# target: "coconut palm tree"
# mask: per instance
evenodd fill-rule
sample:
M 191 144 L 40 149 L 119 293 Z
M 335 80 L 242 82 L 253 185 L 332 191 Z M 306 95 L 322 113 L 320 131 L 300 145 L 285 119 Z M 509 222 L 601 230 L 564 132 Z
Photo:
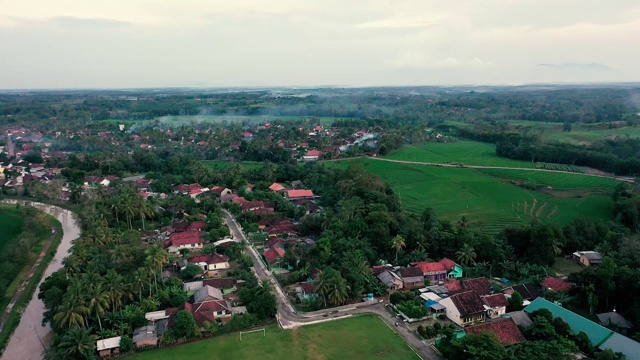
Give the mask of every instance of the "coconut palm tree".
M 154 272 L 154 279 L 156 282 L 156 288 L 157 286 L 157 277 L 159 276 L 163 266 L 168 262 L 169 258 L 169 254 L 163 249 L 157 245 L 152 245 L 146 249 L 146 261 L 151 267 Z
M 88 313 L 92 315 L 96 316 L 98 321 L 100 330 L 102 330 L 101 317 L 109 307 L 109 295 L 104 289 L 102 283 L 97 283 L 96 285 L 90 288 L 87 297 L 87 305 Z
M 109 269 L 103 279 L 105 286 L 105 290 L 108 294 L 112 309 L 116 310 L 118 306 L 122 306 L 122 300 L 125 293 L 123 277 L 119 274 L 113 269 Z
M 396 250 L 395 261 L 397 262 L 399 250 L 405 247 L 406 246 L 405 239 L 400 235 L 396 235 L 391 241 L 391 247 Z
M 471 244 L 465 243 L 462 249 L 458 250 L 456 253 L 457 258 L 460 263 L 464 265 L 474 264 L 475 262 L 476 254 L 475 250 Z
M 341 273 L 336 272 L 332 278 L 330 282 L 331 288 L 328 294 L 329 299 L 332 304 L 336 305 L 340 305 L 344 303 L 348 299 L 348 295 L 350 288 L 347 282 L 340 274 Z
M 148 270 L 143 267 L 141 267 L 136 270 L 133 275 L 132 280 L 132 284 L 133 288 L 137 290 L 139 294 L 139 301 L 142 301 L 142 290 L 148 279 L 148 275 L 147 271 Z
M 64 349 L 64 353 L 68 356 L 69 359 L 90 359 L 93 357 L 96 346 L 96 340 L 99 338 L 95 335 L 91 335 L 91 329 L 83 329 L 78 326 L 71 327 L 60 341 L 60 348 Z
M 84 329 L 77 326 L 73 326 L 69 330 L 61 339 L 59 347 L 63 349 L 68 358 L 73 359 L 88 359 L 93 357 L 96 344 L 97 336 L 91 334 L 91 329 Z
M 78 326 L 86 327 L 86 325 L 84 317 L 88 310 L 84 305 L 75 303 L 74 301 L 70 301 L 67 299 L 57 310 L 57 311 L 53 318 L 56 325 L 59 328 Z
M 331 272 L 326 269 L 320 271 L 315 281 L 316 290 L 322 297 L 324 301 L 324 306 L 327 307 L 327 296 L 331 289 Z

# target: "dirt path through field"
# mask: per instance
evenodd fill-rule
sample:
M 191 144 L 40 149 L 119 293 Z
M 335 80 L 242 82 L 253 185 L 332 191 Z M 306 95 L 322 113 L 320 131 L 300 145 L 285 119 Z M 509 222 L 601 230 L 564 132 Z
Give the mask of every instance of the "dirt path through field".
M 411 161 L 386 159 L 378 157 L 357 157 L 353 158 L 346 158 L 330 160 L 325 160 L 320 162 L 326 162 L 345 161 L 363 158 L 380 161 L 406 164 L 430 166 L 441 167 L 460 168 L 483 169 L 499 169 L 510 170 L 533 171 L 557 173 L 561 173 L 586 176 L 615 179 L 616 180 L 632 183 L 635 181 L 630 178 L 611 175 L 591 174 L 573 172 L 556 170 L 529 168 L 508 167 L 500 166 L 467 165 L 460 165 L 436 163 Z

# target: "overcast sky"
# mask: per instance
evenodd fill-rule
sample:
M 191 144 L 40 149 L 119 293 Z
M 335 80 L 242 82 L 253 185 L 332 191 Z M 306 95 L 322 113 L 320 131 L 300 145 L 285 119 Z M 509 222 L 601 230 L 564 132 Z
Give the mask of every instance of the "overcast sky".
M 517 84 L 537 82 L 575 82 L 640 81 L 640 1 L 635 0 L 347 0 L 32 0 L 0 0 L 0 88 L 108 88 L 186 86 L 304 86 L 327 85 L 356 86 L 387 85 L 492 84 Z

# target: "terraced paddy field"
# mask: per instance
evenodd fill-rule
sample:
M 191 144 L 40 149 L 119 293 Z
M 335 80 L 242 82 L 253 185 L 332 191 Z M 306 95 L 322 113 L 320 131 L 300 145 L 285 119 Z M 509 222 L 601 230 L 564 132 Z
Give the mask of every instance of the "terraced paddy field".
M 395 160 L 435 163 L 460 163 L 466 165 L 498 166 L 524 168 L 535 168 L 535 163 L 523 161 L 514 160 L 497 156 L 495 150 L 496 146 L 493 144 L 472 141 L 462 140 L 448 143 L 439 143 L 433 142 L 415 146 L 408 146 L 384 158 Z
M 367 159 L 354 160 L 362 163 L 367 171 L 377 174 L 394 189 L 406 209 L 419 215 L 426 207 L 432 207 L 441 218 L 456 221 L 465 216 L 470 220 L 480 222 L 488 233 L 496 233 L 509 225 L 521 225 L 533 220 L 554 222 L 562 225 L 570 222 L 579 217 L 594 219 L 610 219 L 613 205 L 610 195 L 618 182 L 612 179 L 565 173 L 554 173 L 528 170 L 478 169 L 431 166 L 415 164 L 406 164 Z M 528 190 L 519 185 L 525 182 L 534 182 L 544 186 L 538 190 Z M 350 161 L 334 162 L 330 166 L 347 166 Z

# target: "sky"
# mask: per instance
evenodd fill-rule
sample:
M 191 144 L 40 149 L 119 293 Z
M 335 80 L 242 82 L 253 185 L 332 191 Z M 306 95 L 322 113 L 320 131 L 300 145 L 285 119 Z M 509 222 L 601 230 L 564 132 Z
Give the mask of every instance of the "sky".
M 0 85 L 1 89 L 282 86 L 511 85 L 533 83 L 630 82 L 640 81 L 640 0 L 348 0 L 299 1 L 292 0 L 0 0 Z

